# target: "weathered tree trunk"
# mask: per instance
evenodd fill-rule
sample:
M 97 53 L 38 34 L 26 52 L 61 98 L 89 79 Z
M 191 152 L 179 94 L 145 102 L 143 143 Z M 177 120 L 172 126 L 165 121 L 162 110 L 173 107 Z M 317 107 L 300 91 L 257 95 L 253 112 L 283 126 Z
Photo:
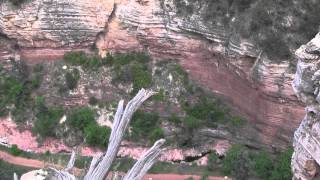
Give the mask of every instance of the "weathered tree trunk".
M 92 160 L 89 169 L 84 178 L 84 180 L 104 180 L 110 171 L 111 166 L 116 157 L 118 151 L 124 134 L 129 124 L 133 114 L 141 105 L 142 103 L 155 93 L 144 89 L 141 89 L 138 93 L 133 99 L 129 101 L 127 105 L 124 110 L 124 101 L 122 100 L 119 102 L 113 125 L 111 134 L 109 140 L 108 148 L 106 153 L 95 156 Z M 124 178 L 126 180 L 140 180 L 143 176 L 151 167 L 156 161 L 162 151 L 161 147 L 165 141 L 164 139 L 160 139 L 145 154 L 141 157 Z M 59 171 L 55 169 L 51 168 L 54 172 L 53 179 L 64 180 L 76 180 L 75 176 L 67 172 L 72 169 L 74 165 L 75 159 L 75 152 L 73 152 L 71 156 L 70 160 L 65 170 Z
M 123 180 L 140 180 L 152 166 L 156 161 L 160 155 L 163 150 L 163 149 L 159 148 L 165 143 L 165 140 L 163 139 L 159 139 L 153 146 L 153 147 L 148 150 L 135 164 L 129 171 Z

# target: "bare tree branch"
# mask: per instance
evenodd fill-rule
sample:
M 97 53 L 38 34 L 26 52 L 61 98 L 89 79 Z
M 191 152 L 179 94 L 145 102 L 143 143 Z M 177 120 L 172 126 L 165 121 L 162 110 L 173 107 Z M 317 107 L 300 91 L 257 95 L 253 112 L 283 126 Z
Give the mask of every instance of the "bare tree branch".
M 152 166 L 156 161 L 160 155 L 163 150 L 161 147 L 165 142 L 165 140 L 163 139 L 161 139 L 156 142 L 155 143 L 152 148 L 149 149 L 135 164 L 129 171 L 123 180 L 140 180 Z
M 49 169 L 53 171 L 54 172 L 50 174 L 52 174 L 52 177 L 49 178 L 52 180 L 76 180 L 76 177 L 68 172 L 67 171 L 63 171 L 57 170 L 55 168 L 51 168 Z
M 119 149 L 121 141 L 126 130 L 129 124 L 133 114 L 141 105 L 142 103 L 155 93 L 155 92 L 143 89 L 141 89 L 135 97 L 128 102 L 124 110 L 124 101 L 122 100 L 119 102 L 114 121 L 111 134 L 109 140 L 108 147 L 106 153 L 95 156 L 92 160 L 88 171 L 83 180 L 104 180 L 108 174 Z M 165 142 L 165 139 L 160 139 L 141 157 L 124 178 L 126 180 L 138 180 L 142 178 L 155 162 L 163 150 L 161 147 Z M 75 176 L 69 173 L 68 171 L 73 168 L 75 160 L 75 152 L 73 151 L 69 162 L 65 170 L 60 171 L 53 168 L 50 168 L 53 172 L 52 178 L 56 180 L 76 180 Z
M 72 153 L 70 159 L 66 168 L 65 167 L 65 171 L 67 171 L 71 170 L 74 166 L 75 161 L 76 157 L 76 155 L 75 151 L 72 151 Z
M 121 141 L 130 121 L 133 114 L 141 105 L 147 99 L 154 94 L 154 92 L 143 89 L 141 89 L 138 93 L 133 99 L 129 101 L 124 111 L 123 110 L 123 100 L 120 101 L 118 107 L 115 117 L 109 142 L 108 148 L 106 153 L 100 162 L 96 164 L 93 170 L 85 175 L 84 180 L 104 180 L 106 176 L 110 170 L 112 163 L 116 157 Z

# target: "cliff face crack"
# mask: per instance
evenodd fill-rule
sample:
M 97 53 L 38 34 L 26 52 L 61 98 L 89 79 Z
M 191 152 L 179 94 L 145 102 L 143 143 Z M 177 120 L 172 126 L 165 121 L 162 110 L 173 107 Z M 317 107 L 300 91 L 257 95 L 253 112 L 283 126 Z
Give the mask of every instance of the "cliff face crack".
M 117 5 L 114 1 L 113 4 L 112 10 L 106 21 L 105 26 L 103 30 L 97 34 L 94 42 L 94 46 L 98 48 L 99 49 L 99 55 L 103 57 L 106 55 L 104 49 L 99 48 L 101 46 L 98 44 L 105 44 L 105 40 L 109 29 L 108 30 L 109 25 L 113 20 L 116 16 Z
M 184 159 L 180 160 L 175 160 L 171 162 L 175 163 L 179 163 L 186 162 L 191 163 L 196 161 L 204 157 L 210 153 L 212 152 L 210 151 L 205 151 L 207 152 L 203 152 L 197 155 L 193 156 L 185 156 Z

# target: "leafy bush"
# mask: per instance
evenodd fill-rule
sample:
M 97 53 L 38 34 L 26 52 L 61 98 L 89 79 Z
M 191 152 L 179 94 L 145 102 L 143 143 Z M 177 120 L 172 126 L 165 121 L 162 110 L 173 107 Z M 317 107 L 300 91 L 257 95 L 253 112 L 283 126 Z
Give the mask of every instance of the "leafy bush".
M 147 88 L 151 86 L 152 82 L 152 75 L 147 63 L 150 61 L 150 57 L 147 55 L 143 53 L 129 53 L 127 54 L 116 54 L 112 57 L 113 58 L 109 57 L 109 61 L 112 61 L 113 69 L 115 76 L 112 81 L 113 83 L 118 82 L 127 83 L 132 82 L 133 86 L 133 89 L 132 94 L 135 94 L 139 89 L 143 88 Z
M 154 129 L 153 129 L 149 137 L 150 141 L 153 142 L 154 142 L 164 137 L 164 130 L 163 132 L 162 128 L 158 127 Z
M 128 53 L 118 53 L 114 54 L 112 58 L 107 56 L 109 60 L 111 60 L 113 66 L 118 67 L 120 67 L 129 64 L 133 62 L 140 64 L 145 64 L 149 62 L 151 60 L 149 55 L 143 52 L 132 52 Z
M 35 101 L 36 111 L 36 120 L 34 124 L 33 131 L 34 132 L 38 134 L 42 137 L 55 137 L 55 130 L 59 124 L 59 120 L 60 120 L 63 114 L 63 110 L 60 108 L 48 108 L 44 103 L 44 98 L 42 97 L 36 97 L 36 103 Z
M 76 88 L 78 83 L 78 81 L 80 78 L 80 74 L 78 70 L 77 69 L 73 69 L 72 72 L 67 72 L 65 75 L 66 84 L 68 88 L 69 89 L 71 90 Z
M 9 153 L 15 156 L 19 156 L 23 151 L 18 148 L 16 144 L 13 144 L 9 149 Z
M 288 150 L 280 154 L 276 159 L 276 163 L 274 164 L 274 168 L 271 174 L 270 178 L 267 179 L 271 180 L 275 180 L 290 179 L 292 178 L 291 165 L 291 159 L 293 151 L 293 149 L 288 149 Z
M 187 114 L 188 115 L 194 117 L 203 121 L 204 122 L 212 123 L 213 122 L 223 122 L 225 119 L 226 112 L 218 106 L 215 102 L 204 97 L 200 97 L 200 101 L 196 104 L 190 107 L 189 106 L 185 106 L 184 108 Z
M 32 87 L 30 81 L 28 80 L 28 75 L 26 75 L 27 77 L 23 77 L 23 75 L 18 72 L 19 73 L 15 76 L 10 74 L 8 77 L 8 74 L 0 76 L 0 116 L 5 116 L 7 115 L 9 111 L 11 111 L 14 118 L 13 119 L 17 122 L 21 122 L 25 120 L 28 113 L 25 109 L 30 109 L 31 99 L 31 93 Z
M 107 53 L 106 57 L 102 59 L 102 65 L 111 66 L 113 64 L 114 60 L 113 56 L 109 53 Z
M 273 169 L 273 163 L 271 158 L 269 154 L 265 152 L 261 152 L 254 156 L 253 157 L 254 165 L 254 169 L 257 175 L 262 178 L 264 179 L 268 179 L 270 176 Z
M 248 152 L 246 148 L 240 145 L 233 145 L 229 150 L 226 155 L 223 161 L 223 173 L 227 175 L 231 175 L 237 179 L 242 180 L 246 180 L 248 177 L 249 169 L 249 165 L 250 161 Z
M 146 113 L 141 111 L 137 111 L 133 116 L 131 123 L 132 130 L 131 133 L 130 137 L 134 140 L 145 139 L 149 139 L 149 141 L 153 141 L 158 138 L 162 138 L 163 136 L 163 132 L 161 128 L 159 128 L 159 118 L 158 114 L 152 113 Z
M 104 126 L 100 126 L 95 123 L 91 123 L 84 129 L 85 139 L 86 143 L 93 146 L 98 146 L 102 148 L 104 148 L 107 146 L 111 130 L 109 127 Z
M 186 116 L 184 121 L 184 125 L 185 124 L 187 128 L 191 129 L 195 129 L 199 127 L 201 122 L 200 120 L 195 118 L 196 117 L 190 116 Z
M 245 120 L 238 116 L 234 116 L 230 118 L 231 125 L 233 125 L 235 127 L 240 127 L 245 124 Z
M 188 86 L 189 84 L 189 80 L 188 73 L 180 66 L 182 65 L 177 64 L 174 66 L 174 70 L 173 72 L 177 74 L 175 75 L 177 75 L 182 79 L 184 86 Z
M 72 65 L 81 65 L 85 64 L 87 58 L 84 52 L 82 51 L 78 51 L 80 52 L 68 52 L 64 54 L 64 61 Z
M 73 109 L 69 115 L 68 116 L 66 121 L 70 127 L 74 128 L 83 132 L 85 128 L 86 127 L 90 124 L 94 122 L 95 122 L 95 112 L 89 108 L 87 107 L 82 107 L 74 109 Z
M 148 72 L 148 67 L 145 65 L 137 64 L 133 64 L 131 68 L 133 77 L 133 92 L 131 93 L 136 93 L 142 88 L 147 88 L 151 86 L 152 80 L 152 76 L 150 72 L 149 70 Z

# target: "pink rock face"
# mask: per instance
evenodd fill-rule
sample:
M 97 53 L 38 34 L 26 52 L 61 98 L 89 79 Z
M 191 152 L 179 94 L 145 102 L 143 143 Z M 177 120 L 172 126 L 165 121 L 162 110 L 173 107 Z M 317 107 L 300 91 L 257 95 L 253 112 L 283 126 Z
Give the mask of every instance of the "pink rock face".
M 219 27 L 211 28 L 204 26 L 200 20 L 186 20 L 176 15 L 170 0 L 164 3 L 165 12 L 161 7 L 160 1 L 150 0 L 144 5 L 140 4 L 135 0 L 109 0 L 89 2 L 85 0 L 69 2 L 71 6 L 60 9 L 62 1 L 56 0 L 52 2 L 63 16 L 55 16 L 54 12 L 49 10 L 52 4 L 45 4 L 43 0 L 35 0 L 31 3 L 25 3 L 19 11 L 13 10 L 6 2 L 0 5 L 4 9 L 0 13 L 4 20 L 0 22 L 0 26 L 4 28 L 4 32 L 9 37 L 16 40 L 21 46 L 21 57 L 32 62 L 38 62 L 48 59 L 61 59 L 64 52 L 75 49 L 89 49 L 90 45 L 95 43 L 102 57 L 108 52 L 121 51 L 119 52 L 147 50 L 155 59 L 178 59 L 181 64 L 189 73 L 191 78 L 216 94 L 221 96 L 233 107 L 234 111 L 246 117 L 248 121 L 259 133 L 253 136 L 260 137 L 258 143 L 269 147 L 285 148 L 290 144 L 294 130 L 298 125 L 304 114 L 303 107 L 297 100 L 291 88 L 290 83 L 293 79 L 293 75 L 287 62 L 276 64 L 264 59 L 256 60 L 257 50 L 245 40 L 237 44 L 231 44 L 224 46 L 225 33 Z M 226 48 L 233 49 L 237 56 L 225 56 Z M 61 32 L 68 31 L 63 40 L 61 34 L 56 34 L 54 30 L 60 28 Z M 88 33 L 82 34 L 76 34 L 81 26 Z M 45 15 L 49 13 L 54 18 L 47 22 Z M 22 14 L 28 14 L 27 18 L 22 18 Z M 53 20 L 58 23 L 49 25 Z M 77 25 L 71 21 L 76 21 L 81 24 Z M 36 9 L 41 6 L 39 13 Z M 65 21 L 64 25 L 58 24 Z
M 275 64 L 266 61 L 254 66 L 255 59 L 247 57 L 227 57 L 221 56 L 224 50 L 219 43 L 209 43 L 196 35 L 184 34 L 180 32 L 179 26 L 180 20 L 176 17 L 166 25 L 170 27 L 165 28 L 164 23 L 165 19 L 155 15 L 161 11 L 156 1 L 150 0 L 146 6 L 142 6 L 133 1 L 128 1 L 129 5 L 125 4 L 118 4 L 117 8 L 116 15 L 109 23 L 108 30 L 103 41 L 97 40 L 99 50 L 117 51 L 140 50 L 142 45 L 147 48 L 153 57 L 161 59 L 166 58 L 171 58 L 178 59 L 181 64 L 189 73 L 194 80 L 218 95 L 225 97 L 226 101 L 230 103 L 234 110 L 247 118 L 257 129 L 262 143 L 271 147 L 286 148 L 291 140 L 293 135 L 293 130 L 297 127 L 303 116 L 303 107 L 297 100 L 291 88 L 291 82 L 293 78 L 293 73 L 288 73 L 289 63 Z M 253 81 L 254 77 L 254 68 L 258 68 L 260 72 L 258 81 Z M 135 30 L 129 29 L 129 27 L 136 27 Z

